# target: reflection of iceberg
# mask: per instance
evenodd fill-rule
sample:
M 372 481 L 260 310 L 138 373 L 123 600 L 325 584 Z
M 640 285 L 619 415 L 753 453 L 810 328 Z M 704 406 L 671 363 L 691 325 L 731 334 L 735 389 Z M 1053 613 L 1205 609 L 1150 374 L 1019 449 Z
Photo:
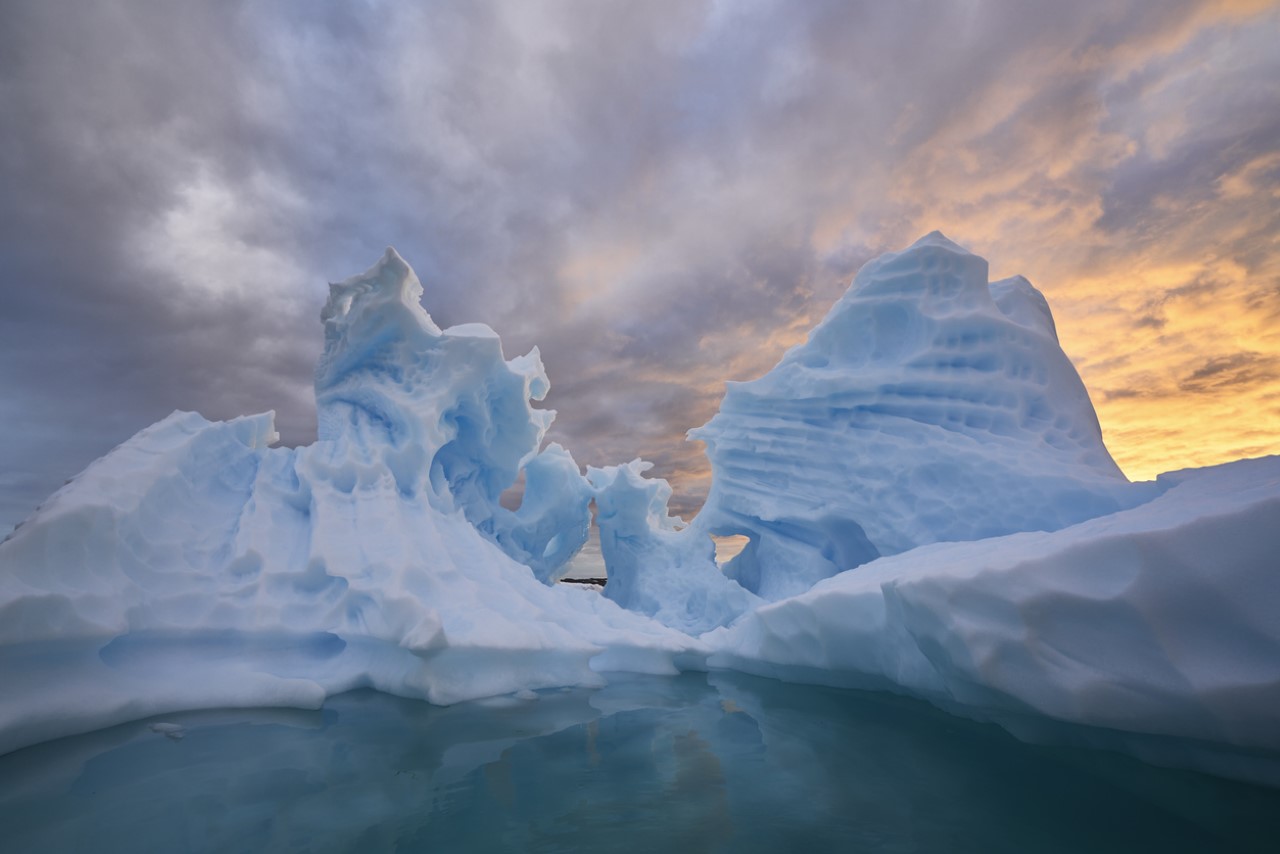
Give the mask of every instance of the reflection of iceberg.
M 1058 344 L 1047 302 L 1022 278 L 987 283 L 986 263 L 936 233 L 867 265 L 824 321 L 764 378 L 730 386 L 718 416 L 693 435 L 707 443 L 715 478 L 705 510 L 686 527 L 667 513 L 668 485 L 643 477 L 643 462 L 580 472 L 566 449 L 540 446 L 553 413 L 531 406 L 548 388 L 537 352 L 506 361 L 496 334 L 481 324 L 440 330 L 418 304 L 421 285 L 393 250 L 368 273 L 334 286 L 323 314 L 326 346 L 315 376 L 320 440 L 299 449 L 275 448 L 271 414 L 216 423 L 182 412 L 140 432 L 61 489 L 0 548 L 0 750 L 146 715 L 213 706 L 317 706 L 334 693 L 361 686 L 442 703 L 536 688 L 601 684 L 600 673 L 730 667 L 795 680 L 894 688 L 973 714 L 1028 715 L 1253 749 L 1280 750 L 1280 628 L 1272 616 L 1280 602 L 1280 461 L 1271 458 L 1129 484 L 1110 460 L 1084 387 Z M 554 584 L 585 540 L 594 499 L 610 581 L 604 595 Z M 720 571 L 710 536 L 745 535 L 746 547 Z M 498 498 L 523 473 L 524 500 L 511 511 Z
M 165 851 L 387 850 L 504 851 L 778 851 L 923 850 L 1128 852 L 1135 848 L 1165 851 L 1266 850 L 1276 831 L 1275 795 L 1241 784 L 1141 765 L 1112 754 L 1030 749 L 993 727 L 959 720 L 904 697 L 800 687 L 730 674 L 619 678 L 597 691 L 540 691 L 537 701 L 477 701 L 443 709 L 363 691 L 332 698 L 323 711 L 195 712 L 163 720 L 187 733 L 176 743 L 139 722 L 0 757 L 0 821 L 8 851 L 135 851 L 139 848 L 138 828 L 146 828 L 146 848 Z

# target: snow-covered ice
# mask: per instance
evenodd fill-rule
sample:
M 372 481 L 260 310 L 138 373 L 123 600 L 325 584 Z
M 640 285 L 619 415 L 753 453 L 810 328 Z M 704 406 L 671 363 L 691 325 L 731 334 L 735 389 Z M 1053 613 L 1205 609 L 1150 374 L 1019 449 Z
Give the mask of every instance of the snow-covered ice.
M 278 448 L 271 412 L 218 423 L 178 411 L 105 455 L 53 496 L 0 547 L 0 752 L 109 724 L 189 709 L 243 706 L 317 707 L 327 696 L 361 686 L 442 703 L 549 688 L 600 684 L 606 672 L 730 668 L 791 680 L 894 689 L 976 716 L 1063 721 L 1117 732 L 1179 737 L 1235 750 L 1280 751 L 1280 458 L 1265 458 L 1129 484 L 1108 455 L 1085 387 L 1058 343 L 1047 301 L 1023 278 L 988 282 L 986 262 L 936 233 L 869 263 L 821 324 L 762 379 L 729 386 L 718 416 L 691 435 L 706 442 L 715 477 L 705 509 L 687 525 L 667 512 L 671 490 L 639 461 L 581 472 L 566 448 L 541 445 L 554 413 L 534 407 L 549 387 L 537 352 L 506 360 L 496 333 L 477 323 L 440 330 L 420 305 L 421 284 L 393 249 L 369 272 L 333 286 L 322 315 L 326 345 L 315 376 L 320 439 L 310 447 Z M 601 594 L 554 583 L 586 540 L 594 501 L 610 583 Z M 725 572 L 715 564 L 711 534 L 750 539 Z M 524 499 L 511 511 L 498 498 L 523 474 Z

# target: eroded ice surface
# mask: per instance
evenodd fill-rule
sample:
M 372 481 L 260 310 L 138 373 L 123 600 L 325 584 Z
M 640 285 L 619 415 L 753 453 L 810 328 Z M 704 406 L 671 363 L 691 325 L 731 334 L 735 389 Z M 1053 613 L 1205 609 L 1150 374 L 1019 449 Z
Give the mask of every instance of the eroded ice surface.
M 771 372 L 753 382 L 729 384 L 717 416 L 689 436 L 705 441 L 714 476 L 706 504 L 690 526 L 677 532 L 667 518 L 665 499 L 671 491 L 642 479 L 638 470 L 593 474 L 598 487 L 607 482 L 612 505 L 636 509 L 601 516 L 602 542 L 617 542 L 609 562 L 617 602 L 687 631 L 726 625 L 758 602 L 797 595 L 823 579 L 873 560 L 934 542 L 977 540 L 1018 531 L 1048 531 L 1138 504 L 1158 494 L 1157 486 L 1129 483 L 1108 455 L 1088 393 L 1058 341 L 1046 299 L 1021 276 L 989 283 L 987 263 L 934 231 L 901 252 L 884 255 L 867 264 L 804 344 L 791 349 Z M 749 542 L 722 570 L 708 549 L 709 535 L 745 535 Z

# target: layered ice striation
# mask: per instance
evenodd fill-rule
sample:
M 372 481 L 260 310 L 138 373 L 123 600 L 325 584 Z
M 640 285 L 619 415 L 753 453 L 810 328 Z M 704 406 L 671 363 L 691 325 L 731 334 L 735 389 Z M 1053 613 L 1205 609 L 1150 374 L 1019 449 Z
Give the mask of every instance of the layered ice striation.
M 308 448 L 276 448 L 272 413 L 213 423 L 194 413 L 176 413 L 136 435 L 67 484 L 0 547 L 0 750 L 128 719 L 182 709 L 255 705 L 318 706 L 327 695 L 363 685 L 441 703 L 531 688 L 599 683 L 598 671 L 614 668 L 673 673 L 677 656 L 701 654 L 695 641 L 588 591 L 544 584 L 585 540 L 592 491 L 565 450 L 555 446 L 536 452 L 553 414 L 530 406 L 548 390 L 537 353 L 505 361 L 496 334 L 480 324 L 440 330 L 418 303 L 422 286 L 392 250 L 368 273 L 333 286 L 324 312 L 325 349 L 315 376 L 320 439 Z M 501 507 L 497 498 L 525 470 L 525 501 L 516 512 Z
M 805 343 L 790 350 L 773 370 L 755 381 L 729 384 L 717 416 L 689 436 L 705 441 L 714 476 L 708 498 L 693 527 L 706 533 L 747 535 L 750 542 L 725 570 L 746 588 L 770 600 L 800 593 L 821 579 L 872 560 L 934 542 L 975 540 L 1020 531 L 1050 531 L 1150 499 L 1153 489 L 1128 483 L 1104 447 L 1097 419 L 1081 379 L 1059 345 L 1049 308 L 1043 296 L 1022 277 L 988 283 L 988 263 L 934 231 L 905 250 L 871 260 Z

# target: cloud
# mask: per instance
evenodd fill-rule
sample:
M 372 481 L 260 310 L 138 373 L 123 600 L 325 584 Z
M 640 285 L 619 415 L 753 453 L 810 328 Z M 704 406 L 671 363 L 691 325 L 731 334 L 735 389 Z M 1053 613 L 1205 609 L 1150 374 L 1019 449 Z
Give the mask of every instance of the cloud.
M 1280 377 L 1280 357 L 1263 355 L 1252 352 L 1243 352 L 1211 358 L 1182 381 L 1179 387 L 1193 393 L 1230 390 L 1243 386 L 1250 387 L 1265 385 L 1269 387 Z
M 528 2 L 78 4 L 17 0 L 0 8 L 0 284 L 7 301 L 0 323 L 3 528 L 92 458 L 177 406 L 219 417 L 274 408 L 287 443 L 314 437 L 310 380 L 326 283 L 363 270 L 391 243 L 415 266 L 426 288 L 425 305 L 441 325 L 481 320 L 499 331 L 511 356 L 539 345 L 551 377 L 556 439 L 593 465 L 651 456 L 686 514 L 695 510 L 708 478 L 704 457 L 682 434 L 714 413 L 725 380 L 759 375 L 825 313 L 862 262 L 937 227 L 990 258 L 995 275 L 1025 272 L 1052 300 L 1064 343 L 1094 390 L 1111 447 L 1130 472 L 1218 460 L 1243 448 L 1273 447 L 1277 356 L 1280 114 L 1275 6 L 1163 0 L 1077 3 Z M 1247 352 L 1254 360 L 1198 378 L 1196 373 Z M 1231 425 L 1205 415 L 1231 408 Z

